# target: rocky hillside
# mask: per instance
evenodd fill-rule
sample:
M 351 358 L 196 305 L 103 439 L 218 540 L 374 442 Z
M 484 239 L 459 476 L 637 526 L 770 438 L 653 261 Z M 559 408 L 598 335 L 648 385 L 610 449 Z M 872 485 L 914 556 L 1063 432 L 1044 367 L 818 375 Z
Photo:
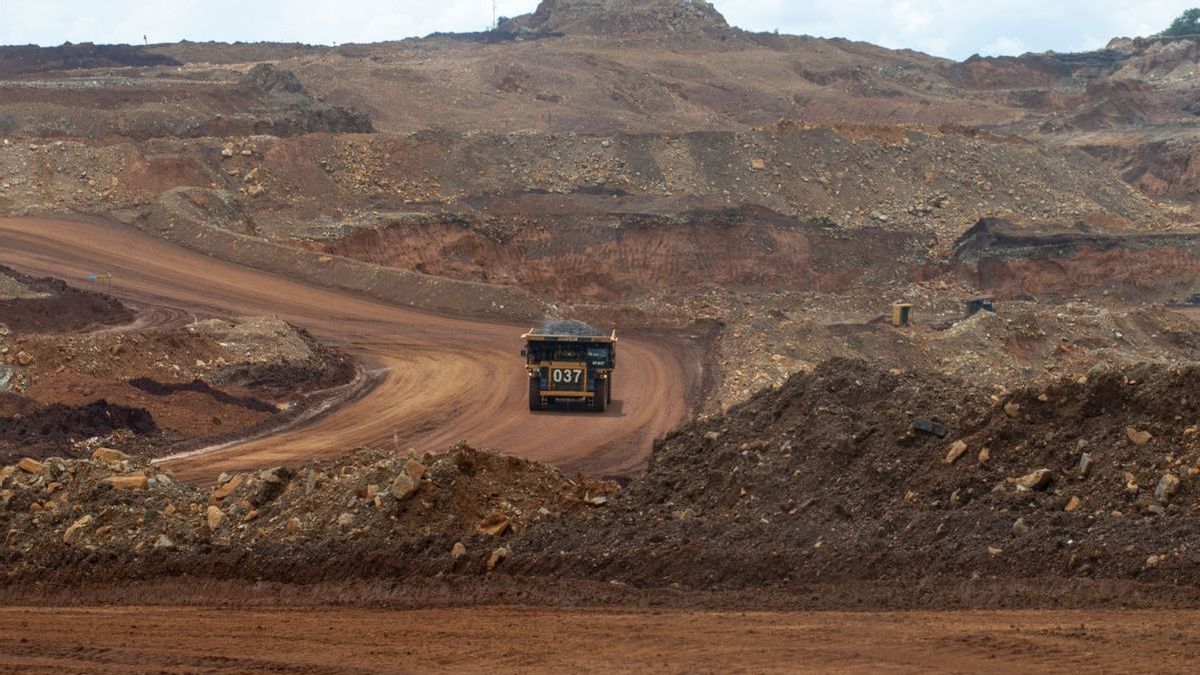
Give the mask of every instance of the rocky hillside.
M 731 29 L 721 14 L 706 0 L 682 2 L 678 0 L 542 0 L 534 13 L 501 22 L 497 30 L 518 35 L 538 35 L 559 34 L 619 37 L 635 33 L 702 34 L 720 36 L 729 34 Z

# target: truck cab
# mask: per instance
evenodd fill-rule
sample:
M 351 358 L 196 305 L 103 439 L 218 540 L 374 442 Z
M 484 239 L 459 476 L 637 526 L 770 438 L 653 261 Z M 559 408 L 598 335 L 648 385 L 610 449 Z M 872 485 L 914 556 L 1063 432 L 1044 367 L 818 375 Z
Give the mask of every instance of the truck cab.
M 529 379 L 529 409 L 533 411 L 543 410 L 551 404 L 560 402 L 581 403 L 596 412 L 604 412 L 612 399 L 613 372 L 615 365 L 616 330 L 607 336 L 592 330 L 581 330 L 574 326 L 570 332 L 556 331 L 553 325 L 540 329 L 532 329 L 521 337 L 526 343 L 522 353 L 526 360 L 526 368 Z

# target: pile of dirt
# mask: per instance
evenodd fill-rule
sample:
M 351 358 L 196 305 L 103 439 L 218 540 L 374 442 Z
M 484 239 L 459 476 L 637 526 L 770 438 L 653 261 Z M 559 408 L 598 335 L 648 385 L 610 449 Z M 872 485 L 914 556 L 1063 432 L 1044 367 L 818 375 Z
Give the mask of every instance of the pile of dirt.
M 365 551 L 379 565 L 404 541 L 422 547 L 440 567 L 485 568 L 494 567 L 505 553 L 493 554 L 534 522 L 587 512 L 604 503 L 617 489 L 616 484 L 588 479 L 568 480 L 552 467 L 477 450 L 461 444 L 445 453 L 407 456 L 364 450 L 327 463 L 222 476 L 214 487 L 191 486 L 174 481 L 169 472 L 108 448 L 98 448 L 89 460 L 27 460 L 0 470 L 0 531 L 8 533 L 0 553 L 10 579 L 27 575 L 63 578 L 141 577 L 167 568 L 190 574 L 202 573 L 204 565 L 229 565 L 229 572 L 247 579 L 270 572 L 300 578 L 351 576 L 362 571 L 363 560 L 352 559 Z
M 731 33 L 731 29 L 722 15 L 706 0 L 542 0 L 534 12 L 501 22 L 499 30 L 517 34 L 559 34 L 619 37 L 636 33 L 704 33 L 716 35 Z
M 274 64 L 262 63 L 251 68 L 240 80 L 240 84 L 258 89 L 265 92 L 279 91 L 283 93 L 300 94 L 308 94 L 302 84 L 291 71 L 277 68 Z
M 78 455 L 63 440 L 99 437 L 103 443 L 122 450 L 143 452 L 155 456 L 190 448 L 205 441 L 220 442 L 271 429 L 347 393 L 342 389 L 358 382 L 358 366 L 346 353 L 318 342 L 309 333 L 281 320 L 268 317 L 199 320 L 181 327 L 168 326 L 152 330 L 102 331 L 85 334 L 28 334 L 0 335 L 0 390 L 22 405 L 0 403 L 0 418 L 47 408 L 46 424 L 58 430 L 35 448 L 27 445 L 26 437 L 0 435 L 0 456 Z M 137 433 L 122 434 L 124 416 L 111 414 L 111 426 L 90 424 L 87 417 L 59 412 L 89 409 L 100 398 L 111 409 L 144 411 L 155 427 L 154 434 L 133 426 Z
M 1200 525 L 1200 366 L 1099 366 L 1087 375 L 1002 395 L 938 373 L 876 369 L 862 362 L 834 358 L 717 418 L 691 423 L 657 443 L 647 472 L 619 493 L 613 483 L 567 479 L 550 467 L 458 446 L 446 454 L 421 456 L 365 451 L 329 463 L 222 476 L 211 489 L 178 485 L 167 472 L 103 448 L 90 460 L 26 462 L 2 470 L 0 528 L 9 532 L 1 556 L 11 581 L 33 575 L 50 580 L 125 579 L 180 575 L 298 582 L 401 575 L 482 574 L 497 567 L 520 578 L 612 583 L 639 588 L 771 592 L 800 598 L 815 587 L 867 588 L 872 603 L 882 602 L 879 589 L 927 587 L 927 592 L 899 594 L 895 602 L 1034 605 L 1071 600 L 1056 593 L 1075 584 L 1195 584 Z M 997 584 L 1032 579 L 1020 597 L 992 597 Z
M 92 328 L 127 324 L 133 320 L 133 313 L 118 300 L 106 294 L 79 289 L 53 278 L 35 278 L 21 274 L 7 267 L 0 266 L 0 323 L 15 332 L 61 333 L 81 331 Z
M 220 386 L 242 388 L 264 395 L 281 398 L 298 391 L 312 391 L 344 384 L 353 378 L 355 369 L 354 361 L 345 353 L 318 342 L 307 330 L 275 318 L 263 317 L 243 317 L 235 319 L 210 319 L 192 323 L 185 330 L 216 341 L 229 355 L 209 364 L 204 379 Z
M 1200 413 L 1200 367 L 1135 366 L 1123 369 L 1100 367 L 1087 376 L 1000 397 L 939 373 L 888 371 L 837 358 L 762 393 L 722 417 L 687 425 L 657 445 L 647 471 L 584 528 L 563 520 L 533 529 L 519 543 L 514 567 L 531 574 L 553 573 L 649 586 L 678 585 L 699 590 L 768 587 L 802 589 L 809 584 L 879 582 L 903 584 L 942 579 L 1087 578 L 1195 582 L 1200 506 L 1200 436 L 1194 423 Z M 1051 601 L 1032 589 L 1033 596 L 1013 602 Z
M 139 436 L 155 433 L 158 429 L 150 413 L 144 409 L 112 404 L 102 399 L 83 405 L 54 404 L 30 408 L 28 399 L 23 399 L 18 413 L 8 416 L 0 416 L 0 463 L 10 463 L 22 457 L 44 457 L 63 454 L 74 455 L 78 444 L 90 438 L 110 435 L 121 430 L 127 430 Z

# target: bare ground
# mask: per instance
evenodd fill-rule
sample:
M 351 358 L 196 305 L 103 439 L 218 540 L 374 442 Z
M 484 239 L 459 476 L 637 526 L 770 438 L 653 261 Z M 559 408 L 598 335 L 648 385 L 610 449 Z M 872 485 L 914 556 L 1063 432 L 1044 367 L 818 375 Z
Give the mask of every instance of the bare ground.
M 503 606 L 409 610 L 319 609 L 230 609 L 174 606 L 132 607 L 10 607 L 0 609 L 0 672 L 44 673 L 213 672 L 632 672 L 880 672 L 1097 672 L 1114 669 L 1188 671 L 1200 634 L 1200 613 L 1193 611 L 1145 612 L 1072 611 L 914 612 L 856 613 L 832 612 L 738 612 L 605 609 L 546 609 Z

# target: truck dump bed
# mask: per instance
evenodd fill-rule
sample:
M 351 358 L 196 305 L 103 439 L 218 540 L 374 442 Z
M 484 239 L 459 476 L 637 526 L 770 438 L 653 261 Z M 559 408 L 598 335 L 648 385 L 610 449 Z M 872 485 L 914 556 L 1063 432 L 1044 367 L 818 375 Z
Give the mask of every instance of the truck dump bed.
M 615 340 L 615 329 L 607 339 L 603 332 L 583 322 L 574 320 L 549 322 L 538 328 L 533 328 L 521 337 L 527 340 Z
M 612 399 L 612 372 L 615 366 L 616 330 L 607 335 L 584 323 L 577 321 L 557 321 L 532 329 L 521 336 L 527 343 L 522 353 L 530 380 L 529 397 L 531 410 L 541 410 L 551 402 L 572 402 L 583 403 L 602 413 Z

